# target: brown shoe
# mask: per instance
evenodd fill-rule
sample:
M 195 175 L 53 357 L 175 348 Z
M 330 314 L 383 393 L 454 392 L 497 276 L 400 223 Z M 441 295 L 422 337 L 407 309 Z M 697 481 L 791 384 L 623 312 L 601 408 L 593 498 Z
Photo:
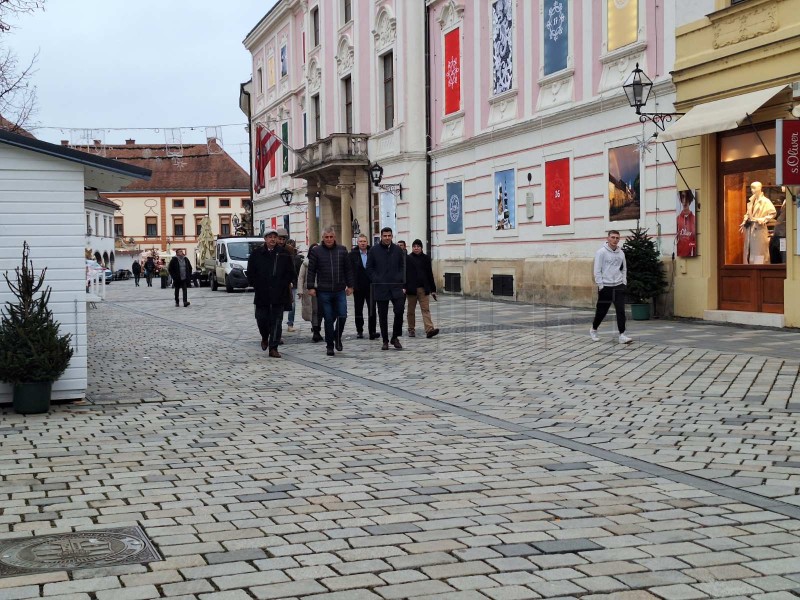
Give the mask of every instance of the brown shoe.
M 413 338 L 415 337 L 415 330 L 409 330 L 408 333 L 408 337 Z
M 384 350 L 388 350 L 389 348 L 389 343 L 387 342 L 383 342 L 382 345 L 381 349 Z
M 267 340 L 262 339 L 261 342 L 261 347 L 262 351 L 266 351 L 268 348 L 268 344 Z
M 277 349 L 270 349 L 269 352 L 269 357 L 274 358 L 281 358 L 281 354 L 279 353 Z
M 439 333 L 439 329 L 437 328 L 435 328 L 428 332 L 427 331 L 426 337 L 429 338 L 429 339 L 434 337 Z
M 393 338 L 391 341 L 391 343 L 396 349 L 401 350 L 403 348 L 398 338 Z

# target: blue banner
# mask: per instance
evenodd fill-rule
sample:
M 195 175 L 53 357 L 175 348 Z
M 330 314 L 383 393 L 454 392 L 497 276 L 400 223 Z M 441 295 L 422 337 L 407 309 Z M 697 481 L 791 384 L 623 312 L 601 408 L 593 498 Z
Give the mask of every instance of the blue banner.
M 463 191 L 462 182 L 450 182 L 446 184 L 446 206 L 447 234 L 463 234 Z
M 544 76 L 549 75 L 567 68 L 569 46 L 568 41 L 569 37 L 568 24 L 568 0 L 545 0 L 543 20 L 544 26 L 543 30 L 544 50 Z

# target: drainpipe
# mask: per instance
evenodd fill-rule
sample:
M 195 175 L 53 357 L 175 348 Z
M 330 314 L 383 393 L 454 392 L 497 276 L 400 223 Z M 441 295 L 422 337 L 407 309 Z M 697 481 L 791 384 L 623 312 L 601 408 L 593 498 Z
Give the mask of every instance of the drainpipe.
M 431 136 L 432 130 L 431 91 L 430 52 L 430 20 L 431 10 L 430 5 L 426 5 L 424 33 L 425 37 L 424 46 L 425 68 L 425 96 L 426 150 L 426 231 L 428 254 L 432 256 L 432 247 L 431 205 L 432 165 L 431 155 L 432 145 L 432 140 Z
M 248 149 L 250 180 L 249 192 L 250 200 L 250 211 L 251 223 L 249 235 L 254 236 L 255 227 L 254 216 L 254 178 L 253 167 L 252 144 L 252 134 L 251 95 L 245 88 L 245 84 L 240 84 L 241 93 L 247 96 L 248 137 Z

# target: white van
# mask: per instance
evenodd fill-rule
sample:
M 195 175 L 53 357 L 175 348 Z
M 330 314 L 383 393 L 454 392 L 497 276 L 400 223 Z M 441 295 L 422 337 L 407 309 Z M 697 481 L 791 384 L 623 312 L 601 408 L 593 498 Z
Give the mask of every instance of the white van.
M 227 292 L 232 292 L 236 289 L 246 289 L 249 285 L 246 275 L 247 263 L 250 255 L 253 250 L 264 245 L 264 238 L 250 237 L 232 237 L 216 239 L 215 248 L 215 258 L 206 260 L 205 266 L 209 273 L 211 290 L 216 291 L 220 285 L 224 285 Z

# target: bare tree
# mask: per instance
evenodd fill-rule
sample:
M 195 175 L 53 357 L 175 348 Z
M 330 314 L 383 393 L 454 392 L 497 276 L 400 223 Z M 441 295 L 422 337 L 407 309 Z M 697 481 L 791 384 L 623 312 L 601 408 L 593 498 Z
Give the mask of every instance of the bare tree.
M 6 47 L 4 36 L 12 27 L 9 20 L 18 15 L 31 13 L 44 7 L 45 0 L 0 0 L 0 128 L 18 132 L 24 131 L 24 126 L 29 123 L 35 110 L 36 98 L 36 89 L 32 82 L 33 70 L 38 54 L 34 55 L 30 61 L 21 65 L 16 55 L 11 49 Z

